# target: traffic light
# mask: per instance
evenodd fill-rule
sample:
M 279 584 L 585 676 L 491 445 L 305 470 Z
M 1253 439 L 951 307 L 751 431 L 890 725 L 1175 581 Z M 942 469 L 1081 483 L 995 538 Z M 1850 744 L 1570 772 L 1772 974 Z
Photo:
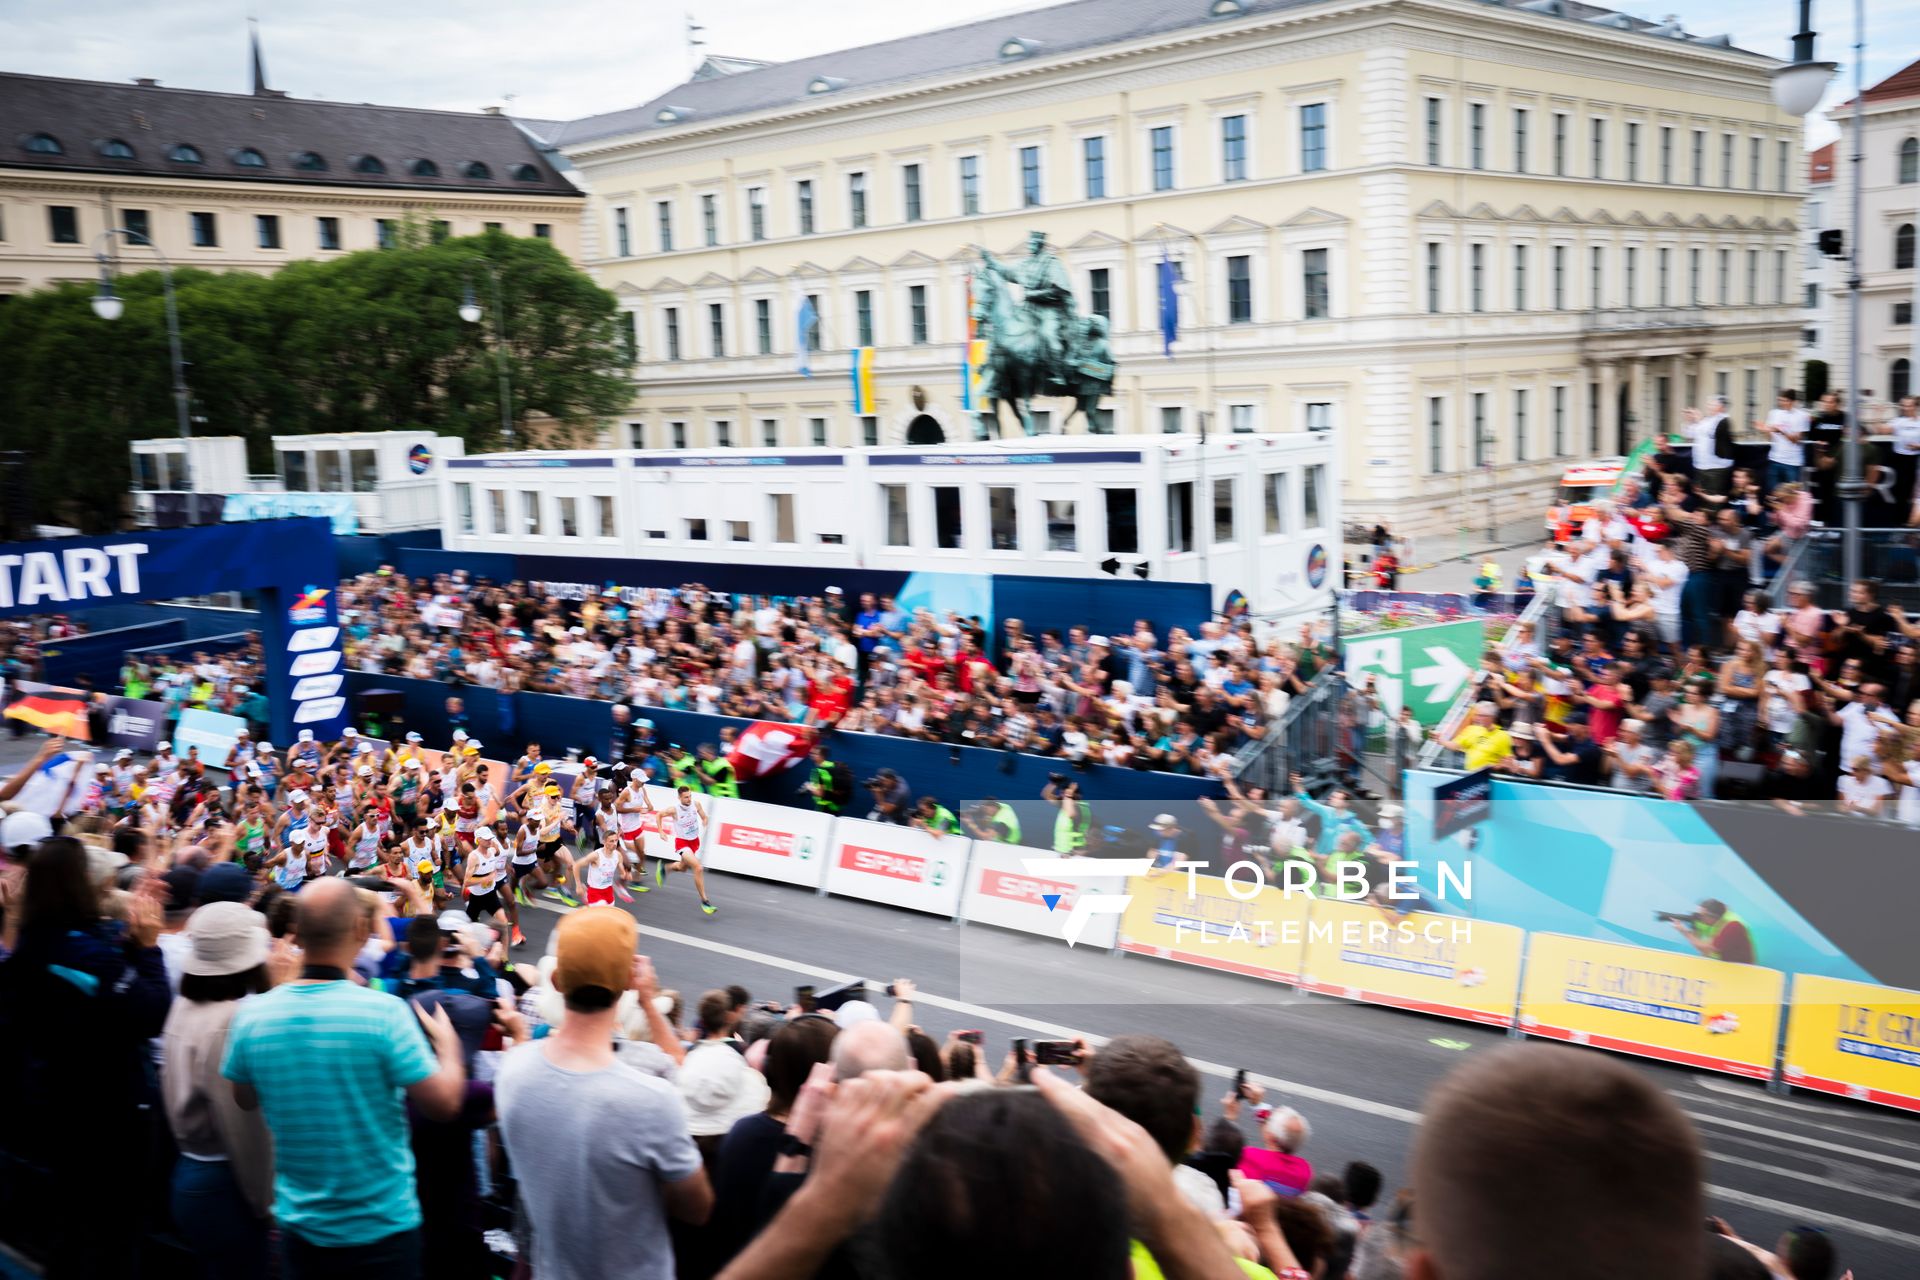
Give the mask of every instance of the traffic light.
M 1834 258 L 1840 258 L 1845 256 L 1843 231 L 1836 229 L 1819 231 L 1817 238 L 1817 248 L 1822 255 Z

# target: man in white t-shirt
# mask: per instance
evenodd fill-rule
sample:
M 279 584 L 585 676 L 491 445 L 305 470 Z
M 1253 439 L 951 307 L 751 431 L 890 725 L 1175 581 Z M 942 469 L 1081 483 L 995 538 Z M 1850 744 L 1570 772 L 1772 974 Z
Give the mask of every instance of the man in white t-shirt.
M 1713 396 L 1704 414 L 1691 409 L 1687 411 L 1683 433 L 1691 439 L 1696 491 L 1721 495 L 1727 492 L 1734 459 L 1731 455 L 1723 456 L 1718 450 L 1720 433 L 1728 421 L 1725 397 Z
M 1689 575 L 1688 566 L 1676 557 L 1671 542 L 1658 544 L 1653 558 L 1644 569 L 1652 589 L 1656 623 L 1662 643 L 1677 647 L 1681 638 L 1680 614 L 1684 585 Z
M 1776 409 L 1770 412 L 1764 422 L 1756 422 L 1754 426 L 1769 438 L 1769 445 L 1766 487 L 1770 492 L 1783 484 L 1800 481 L 1805 463 L 1804 439 L 1810 427 L 1810 417 L 1799 405 L 1798 393 L 1790 388 L 1779 391 Z
M 1863 756 L 1871 758 L 1882 727 L 1879 721 L 1887 715 L 1883 701 L 1884 687 L 1876 682 L 1862 685 L 1857 697 L 1840 708 L 1833 718 L 1841 729 L 1840 768 L 1843 773 L 1851 772 L 1855 760 Z

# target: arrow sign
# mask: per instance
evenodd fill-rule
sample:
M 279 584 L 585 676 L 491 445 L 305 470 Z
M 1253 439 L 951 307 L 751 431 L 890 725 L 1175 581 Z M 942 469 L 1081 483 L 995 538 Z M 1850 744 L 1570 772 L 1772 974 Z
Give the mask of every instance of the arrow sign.
M 1122 563 L 1115 557 L 1109 557 L 1100 563 L 1100 567 L 1107 575 L 1117 575 Z
M 1429 703 L 1450 703 L 1472 674 L 1472 669 L 1457 656 L 1451 649 L 1439 646 L 1427 646 L 1423 650 L 1430 661 L 1428 665 L 1413 668 L 1408 677 L 1414 687 L 1428 690 L 1425 700 Z
M 1043 894 L 1041 896 L 1047 907 L 1050 912 L 1056 909 L 1061 899 L 1062 895 L 1056 894 Z

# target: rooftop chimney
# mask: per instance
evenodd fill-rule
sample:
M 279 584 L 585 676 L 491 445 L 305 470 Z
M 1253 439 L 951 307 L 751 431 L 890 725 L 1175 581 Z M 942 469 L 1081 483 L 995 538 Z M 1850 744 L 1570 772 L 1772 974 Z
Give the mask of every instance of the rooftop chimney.
M 483 113 L 495 116 L 503 115 L 503 108 L 497 105 L 489 105 L 482 108 Z
M 147 77 L 138 77 L 134 82 L 137 86 L 149 88 L 158 87 L 160 82 L 155 78 Z

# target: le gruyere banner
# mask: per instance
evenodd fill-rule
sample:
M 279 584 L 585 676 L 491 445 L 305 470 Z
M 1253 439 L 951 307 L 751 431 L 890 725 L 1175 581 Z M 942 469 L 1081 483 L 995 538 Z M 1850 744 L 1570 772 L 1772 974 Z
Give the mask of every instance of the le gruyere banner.
M 1525 932 L 1511 925 L 1426 913 L 1398 915 L 1366 903 L 1324 900 L 1314 903 L 1306 938 L 1300 986 L 1314 992 L 1498 1026 L 1511 1026 L 1518 997 Z
M 1778 971 L 1656 950 L 1536 932 L 1528 937 L 1519 1026 L 1524 1033 L 1755 1078 L 1771 1075 L 1784 999 L 1784 975 Z
M 1223 879 L 1170 870 L 1156 874 L 1128 878 L 1126 889 L 1130 901 L 1121 919 L 1119 949 L 1289 984 L 1298 980 L 1311 896 L 1301 892 L 1289 894 L 1272 885 L 1257 888 L 1243 879 L 1231 890 Z
M 1795 974 L 1789 1006 L 1784 1075 L 1789 1085 L 1920 1112 L 1920 992 L 1810 975 Z

